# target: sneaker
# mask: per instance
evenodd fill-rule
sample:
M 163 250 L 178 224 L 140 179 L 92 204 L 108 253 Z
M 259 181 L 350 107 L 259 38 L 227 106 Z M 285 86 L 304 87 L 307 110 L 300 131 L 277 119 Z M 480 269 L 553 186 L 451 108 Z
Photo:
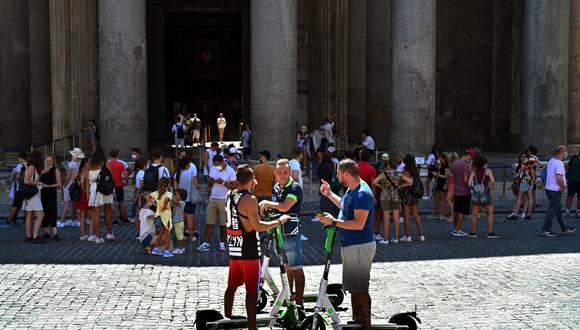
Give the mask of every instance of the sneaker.
M 400 240 L 403 242 L 412 242 L 412 241 L 411 237 L 405 237 Z
M 177 248 L 171 251 L 171 253 L 175 255 L 177 254 L 181 254 L 184 252 L 180 249 L 182 248 Z
M 57 228 L 63 228 L 65 226 L 65 222 L 58 221 L 57 224 Z
M 130 218 L 128 219 L 129 223 L 135 223 L 136 219 L 135 221 L 135 218 Z
M 219 244 L 220 246 L 220 252 L 226 252 L 225 242 L 224 244 L 224 242 L 220 242 Z
M 161 250 L 157 247 L 155 247 L 151 252 L 152 255 L 163 255 L 163 251 L 162 253 Z
M 310 239 L 302 234 L 301 235 L 301 241 L 307 241 Z
M 74 222 L 75 221 L 68 219 L 70 220 L 68 220 L 63 224 L 66 226 L 73 226 Z
M 189 238 L 191 236 L 189 232 L 190 231 L 185 230 L 187 231 L 184 231 L 184 236 L 185 238 Z
M 383 238 L 380 234 L 375 234 L 374 236 L 374 240 L 376 241 L 380 241 L 384 239 Z
M 489 239 L 496 239 L 500 237 L 500 236 L 496 234 L 493 232 L 489 233 L 488 233 L 486 237 Z
M 107 241 L 114 241 L 115 239 L 115 237 L 113 233 L 107 233 L 106 238 Z
M 399 242 L 399 240 L 395 238 L 392 238 L 390 242 L 394 244 L 398 244 Z
M 426 240 L 424 235 L 421 235 L 419 238 L 420 241 L 423 242 Z
M 547 237 L 553 237 L 557 236 L 556 234 L 551 231 L 544 231 L 540 234 Z
M 512 213 L 511 215 L 507 217 L 507 220 L 516 220 L 519 218 L 514 214 Z
M 473 232 L 472 232 L 470 233 L 469 233 L 468 237 L 473 238 L 477 238 L 477 234 Z
M 469 235 L 461 230 L 454 230 L 450 233 L 454 236 L 459 237 L 464 237 Z
M 580 218 L 580 210 L 576 210 L 576 216 L 575 214 L 576 218 Z
M 73 226 L 78 227 L 82 226 L 81 225 L 80 219 L 79 221 L 75 221 L 73 225 Z
M 201 244 L 196 250 L 199 252 L 208 252 L 210 251 L 210 247 L 209 243 L 205 242 Z
M 113 225 L 115 225 L 119 224 L 119 222 L 116 218 L 114 221 L 113 219 Z
M 170 251 L 166 250 L 165 252 L 164 250 L 163 256 L 164 258 L 173 257 L 174 257 L 174 254 Z
M 196 242 L 199 241 L 199 234 L 198 232 L 194 232 L 192 239 L 192 242 Z
M 381 240 L 377 243 L 387 245 L 389 244 L 389 241 L 387 240 L 381 239 L 383 240 Z
M 521 214 L 520 217 L 522 220 L 526 219 L 526 213 L 525 212 Z
M 573 227 L 569 227 L 562 233 L 565 234 L 571 234 L 575 232 L 576 230 L 577 229 Z
M 568 218 L 570 214 L 570 210 L 568 209 L 564 209 L 562 212 L 563 216 L 566 218 Z
M 99 238 L 97 238 L 94 242 L 97 244 L 105 243 L 105 240 L 101 237 Z
M 61 240 L 58 234 L 54 234 L 52 238 L 54 241 L 59 241 Z
M 85 235 L 80 237 L 80 241 L 86 241 L 88 237 L 86 236 L 88 235 Z
M 92 242 L 96 241 L 96 236 L 94 235 L 92 235 L 88 237 L 87 240 L 88 241 Z

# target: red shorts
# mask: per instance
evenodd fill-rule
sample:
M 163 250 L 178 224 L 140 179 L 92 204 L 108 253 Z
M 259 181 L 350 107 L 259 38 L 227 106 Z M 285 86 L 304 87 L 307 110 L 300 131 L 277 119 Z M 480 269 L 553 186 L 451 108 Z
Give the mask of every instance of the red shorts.
M 260 262 L 258 259 L 254 260 L 231 260 L 229 266 L 228 287 L 238 287 L 245 284 L 246 292 L 249 293 L 259 293 L 260 271 Z

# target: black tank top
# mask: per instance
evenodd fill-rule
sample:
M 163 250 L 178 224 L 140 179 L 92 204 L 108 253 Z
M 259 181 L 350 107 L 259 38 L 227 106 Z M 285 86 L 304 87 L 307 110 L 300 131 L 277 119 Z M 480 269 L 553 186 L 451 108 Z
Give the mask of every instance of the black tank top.
M 258 233 L 254 230 L 245 233 L 240 221 L 249 221 L 248 217 L 240 213 L 238 209 L 238 205 L 243 196 L 250 193 L 246 190 L 234 190 L 229 192 L 226 197 L 226 202 L 225 209 L 227 217 L 227 223 L 226 221 L 228 243 L 230 258 L 237 260 L 254 260 L 259 259 L 260 251 L 260 246 Z

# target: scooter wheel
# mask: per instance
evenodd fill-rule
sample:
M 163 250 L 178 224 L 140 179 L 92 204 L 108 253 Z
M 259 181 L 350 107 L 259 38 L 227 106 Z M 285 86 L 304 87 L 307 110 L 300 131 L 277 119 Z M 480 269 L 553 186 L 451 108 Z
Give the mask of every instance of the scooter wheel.
M 260 289 L 260 290 L 257 303 L 257 311 L 259 312 L 263 310 L 267 304 L 268 299 L 268 295 L 266 291 L 262 289 Z
M 196 313 L 196 319 L 194 324 L 196 325 L 196 329 L 201 330 L 208 330 L 207 323 L 217 321 L 224 318 L 223 317 L 218 311 L 214 310 L 198 310 Z
M 336 295 L 335 299 L 331 300 L 331 302 L 334 308 L 336 308 L 340 306 L 343 302 L 345 297 L 345 294 L 341 284 L 329 284 L 327 287 L 326 293 L 330 295 Z
M 303 320 L 300 326 L 300 330 L 325 330 L 326 326 L 323 320 L 321 319 L 317 320 L 316 328 L 313 328 L 313 324 L 314 316 L 310 315 Z
M 389 323 L 392 323 L 403 326 L 407 326 L 409 330 L 417 330 L 417 323 L 415 319 L 411 316 L 405 313 L 399 313 L 394 315 L 389 319 Z

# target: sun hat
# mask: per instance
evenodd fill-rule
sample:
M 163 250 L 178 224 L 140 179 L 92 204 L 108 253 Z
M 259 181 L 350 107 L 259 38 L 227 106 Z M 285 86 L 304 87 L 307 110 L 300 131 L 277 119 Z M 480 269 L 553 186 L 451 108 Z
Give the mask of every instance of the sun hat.
M 72 155 L 73 160 L 74 159 L 81 159 L 85 158 L 85 156 L 83 152 L 80 148 L 75 148 L 71 151 L 68 152 Z

